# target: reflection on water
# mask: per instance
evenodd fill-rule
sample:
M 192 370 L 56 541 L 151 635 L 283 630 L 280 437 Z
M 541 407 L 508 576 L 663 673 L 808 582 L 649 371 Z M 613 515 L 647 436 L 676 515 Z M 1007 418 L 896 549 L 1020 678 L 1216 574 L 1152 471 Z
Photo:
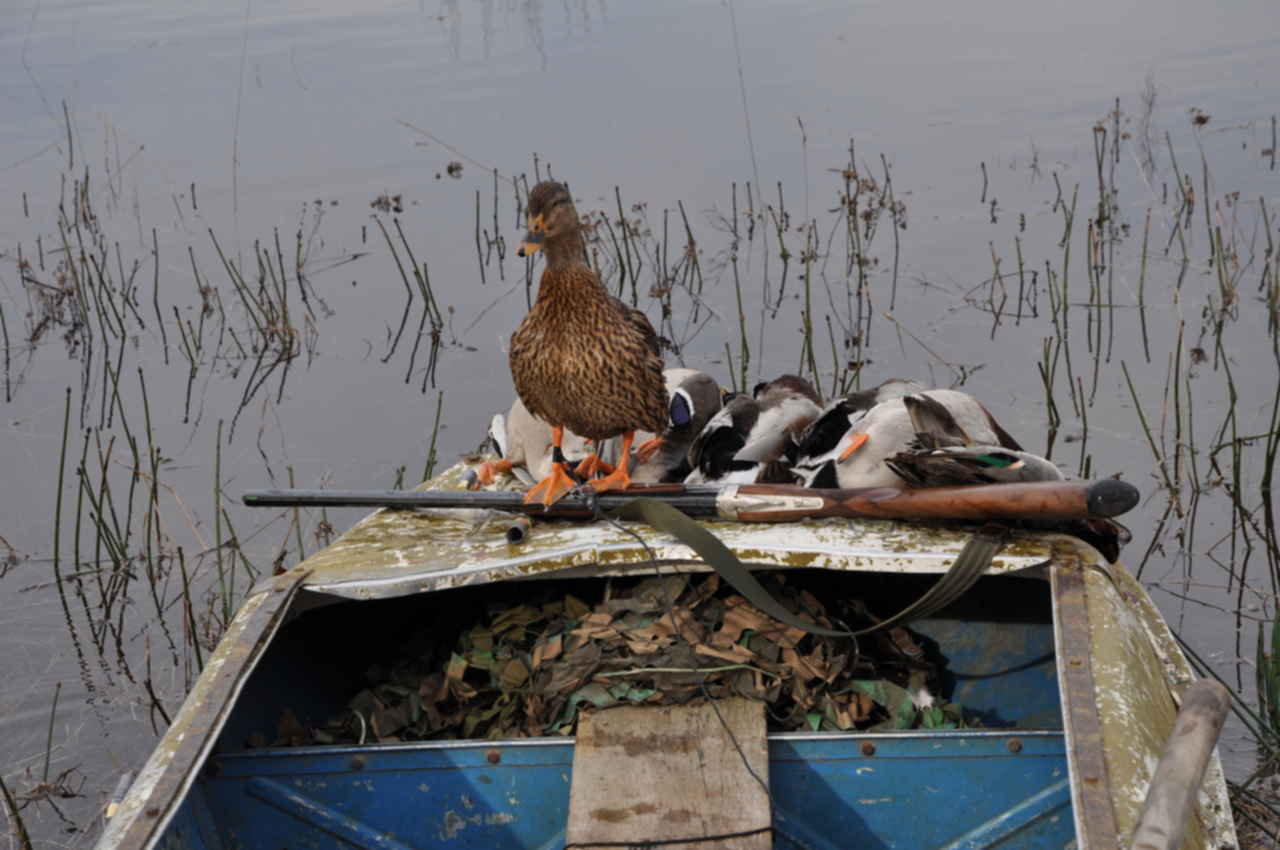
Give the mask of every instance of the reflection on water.
M 539 0 L 511 0 L 498 4 L 501 17 L 495 20 L 495 0 L 478 0 L 465 4 L 459 0 L 444 0 L 434 9 L 424 0 L 419 1 L 419 10 L 423 18 L 438 21 L 446 43 L 450 60 L 456 62 L 478 58 L 489 60 L 495 53 L 530 48 L 537 54 L 540 68 L 545 70 L 548 60 L 544 19 L 544 3 Z M 554 35 L 590 36 L 607 18 L 605 0 L 564 0 L 562 30 Z M 511 33 L 519 36 L 518 42 L 510 38 Z M 480 47 L 478 57 L 475 49 L 476 41 Z M 520 27 L 511 26 L 518 20 Z
M 1266 93 L 1280 58 L 1251 35 L 1272 13 L 1260 2 L 1221 16 L 1199 7 L 1132 9 L 1145 35 L 1096 25 L 1115 13 L 1101 7 L 1052 24 L 1001 0 L 925 18 L 892 6 L 563 3 L 458 1 L 363 8 L 297 1 L 276 6 L 200 4 L 178 15 L 143 4 L 27 4 L 0 31 L 9 116 L 0 133 L 0 317 L 7 438 L 0 442 L 0 504 L 0 590 L 13 649 L 0 660 L 4 781 L 21 792 L 60 774 L 84 795 L 28 805 L 23 818 L 42 841 L 84 844 L 115 775 L 135 768 L 200 668 L 242 594 L 259 576 L 288 567 L 348 526 L 358 511 L 251 513 L 237 506 L 241 490 L 264 486 L 403 487 L 476 445 L 489 415 L 511 401 L 504 342 L 529 306 L 539 268 L 509 254 L 529 184 L 550 173 L 569 181 L 587 222 L 591 259 L 610 289 L 642 307 L 673 345 L 667 361 L 710 368 L 723 383 L 741 388 L 785 370 L 811 374 L 828 395 L 895 374 L 971 390 L 1025 443 L 1079 476 L 1122 473 L 1151 497 L 1130 519 L 1136 539 L 1125 555 L 1191 647 L 1251 700 L 1254 622 L 1273 616 L 1272 581 L 1279 568 L 1267 488 L 1275 457 L 1277 284 L 1275 130 Z M 1226 757 L 1237 777 L 1253 768 L 1250 740 L 1236 729 Z M 751 102 L 752 138 L 745 138 L 738 65 Z M 52 714 L 55 732 L 46 773 L 45 738 Z

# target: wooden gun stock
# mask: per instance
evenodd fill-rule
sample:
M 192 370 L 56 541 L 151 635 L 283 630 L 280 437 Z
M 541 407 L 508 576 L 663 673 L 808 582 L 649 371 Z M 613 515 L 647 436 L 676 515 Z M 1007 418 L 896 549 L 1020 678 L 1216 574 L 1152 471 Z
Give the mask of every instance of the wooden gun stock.
M 822 507 L 756 511 L 739 509 L 736 517 L 743 521 L 785 521 L 810 517 L 984 520 L 994 519 L 1061 520 L 1108 518 L 1124 513 L 1137 504 L 1139 494 L 1132 485 L 1113 479 L 1092 482 L 1034 482 L 955 487 L 919 488 L 878 488 L 839 490 L 818 490 L 789 485 L 739 485 L 739 496 L 808 498 L 821 497 Z

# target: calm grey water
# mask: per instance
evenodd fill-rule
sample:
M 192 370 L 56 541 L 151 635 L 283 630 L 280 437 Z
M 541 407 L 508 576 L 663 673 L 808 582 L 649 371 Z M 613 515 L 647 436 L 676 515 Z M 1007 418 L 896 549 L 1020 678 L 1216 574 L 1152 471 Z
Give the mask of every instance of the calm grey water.
M 1251 555 L 1248 592 L 1228 591 L 1227 569 L 1245 559 L 1221 485 L 1179 503 L 1193 512 L 1157 525 L 1168 501 L 1119 363 L 1128 365 L 1145 417 L 1187 481 L 1215 483 L 1210 461 L 1228 405 L 1224 369 L 1233 369 L 1240 436 L 1265 433 L 1277 384 L 1266 305 L 1256 291 L 1266 262 L 1259 198 L 1274 216 L 1280 179 L 1268 159 L 1280 63 L 1274 3 L 1153 2 L 919 4 L 455 1 L 438 3 L 190 2 L 174 8 L 143 2 L 17 2 L 0 13 L 0 291 L 10 360 L 0 457 L 0 555 L 13 561 L 0 583 L 0 770 L 16 794 L 41 780 L 50 709 L 60 684 L 49 777 L 67 770 L 77 798 L 32 803 L 22 815 L 42 844 L 86 843 L 117 774 L 138 767 L 154 740 L 145 690 L 88 645 L 79 659 L 53 582 L 52 552 L 64 394 L 72 388 L 72 422 L 63 505 L 73 517 L 83 430 L 102 423 L 103 357 L 70 356 L 59 329 L 25 344 L 42 313 L 18 266 L 19 252 L 47 283 L 58 260 L 58 207 L 88 173 L 94 211 L 123 270 L 136 262 L 142 329 L 132 330 L 121 361 L 120 408 L 140 424 L 139 366 L 146 376 L 154 443 L 163 454 L 165 536 L 191 555 L 196 586 L 213 584 L 213 488 L 217 423 L 222 419 L 221 482 L 227 497 L 294 476 L 298 486 L 382 487 L 421 476 L 440 390 L 444 400 L 437 449 L 443 463 L 476 446 L 490 415 L 511 401 L 504 342 L 525 311 L 525 262 L 493 256 L 482 277 L 475 249 L 476 209 L 491 236 L 495 215 L 508 247 L 518 234 L 510 177 L 550 171 L 571 183 L 581 209 L 615 213 L 615 196 L 661 240 L 666 209 L 673 258 L 684 245 L 681 202 L 697 238 L 706 283 L 698 301 L 677 286 L 668 333 L 682 343 L 680 358 L 730 380 L 724 346 L 741 351 L 723 219 L 746 207 L 746 185 L 791 216 L 789 286 L 776 318 L 761 310 L 762 291 L 777 299 L 782 269 L 769 217 L 739 259 L 752 353 L 750 380 L 798 368 L 801 228 L 812 219 L 822 242 L 812 281 L 819 371 L 833 367 L 826 327 L 850 328 L 841 242 L 829 243 L 851 138 L 860 172 L 883 182 L 882 154 L 906 211 L 893 316 L 888 318 L 894 247 L 886 218 L 874 236 L 865 380 L 908 374 L 949 385 L 962 379 L 1029 448 L 1045 450 L 1046 396 L 1038 369 L 1044 339 L 1055 337 L 1045 283 L 1064 266 L 1056 174 L 1066 200 L 1079 190 L 1068 294 L 1072 367 L 1093 402 L 1076 414 L 1061 364 L 1054 391 L 1063 420 L 1053 457 L 1074 472 L 1086 454 L 1096 475 L 1120 472 L 1152 495 L 1131 521 L 1136 536 L 1124 559 L 1136 565 L 1156 540 L 1142 576 L 1174 625 L 1234 685 L 1237 677 L 1234 609 L 1273 613 L 1263 556 Z M 291 268 L 296 233 L 302 231 L 315 304 L 309 349 L 237 413 L 252 364 L 217 356 L 210 338 L 184 423 L 187 371 L 171 310 L 198 325 L 201 286 L 217 289 L 235 327 L 251 323 L 215 253 L 209 230 L 238 266 L 255 269 L 255 243 L 279 236 Z M 1120 99 L 1124 139 L 1114 168 L 1119 240 L 1102 359 L 1095 365 L 1088 338 L 1087 225 L 1099 201 L 1092 129 Z M 402 196 L 401 224 L 418 262 L 425 262 L 446 323 L 432 385 L 423 348 L 413 357 L 421 300 L 389 357 L 407 296 L 369 204 L 381 195 Z M 140 582 L 120 641 L 136 679 L 149 675 L 171 712 L 191 671 L 172 663 Z M 1235 245 L 1239 292 L 1218 352 L 1201 311 L 1222 304 L 1217 271 L 1207 263 L 1206 195 L 1213 221 Z M 1018 244 L 1038 292 L 1039 316 L 993 329 L 987 301 L 995 253 L 1015 310 Z M 245 552 L 261 571 L 295 541 L 286 518 L 269 520 L 227 505 Z M 1170 147 L 1198 193 L 1190 224 L 1179 228 Z M 1146 210 L 1153 210 L 1145 291 L 1149 360 L 1135 306 Z M 116 436 L 111 479 L 127 489 L 133 466 L 118 419 L 93 437 Z M 1249 506 L 1257 506 L 1264 456 L 1252 442 L 1237 483 Z M 1253 764 L 1247 739 L 1236 730 L 1225 753 L 1235 776 Z M 168 324 L 169 362 L 150 307 L 153 293 Z M 1166 383 L 1178 353 L 1181 414 Z M 71 572 L 71 521 L 62 531 L 62 568 Z M 72 619 L 83 642 L 89 625 L 72 593 Z M 104 557 L 83 529 L 81 562 Z M 1191 260 L 1176 292 L 1180 235 Z M 328 518 L 340 532 L 359 515 L 335 511 Z M 1142 93 L 1150 82 L 1157 98 L 1145 124 Z M 640 304 L 660 315 L 641 275 Z M 1144 168 L 1143 138 L 1152 141 L 1153 169 Z M 1211 359 L 1190 364 L 1198 345 Z M 1211 116 L 1195 127 L 1189 109 Z

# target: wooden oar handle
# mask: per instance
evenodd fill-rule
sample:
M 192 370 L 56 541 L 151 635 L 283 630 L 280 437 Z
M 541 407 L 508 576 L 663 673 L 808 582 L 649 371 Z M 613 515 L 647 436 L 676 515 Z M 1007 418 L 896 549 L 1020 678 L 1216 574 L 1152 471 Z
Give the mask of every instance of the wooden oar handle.
M 796 500 L 796 504 L 754 510 L 746 506 L 736 513 L 741 521 L 785 521 L 810 517 L 988 520 L 995 519 L 1029 519 L 1062 520 L 1112 517 L 1127 511 L 1138 503 L 1138 490 L 1128 483 L 1112 479 L 1094 482 L 1038 482 L 928 488 L 879 488 L 848 490 L 819 490 L 787 485 L 741 485 L 737 494 L 748 497 L 788 497 L 782 501 Z M 822 506 L 802 503 L 806 499 L 822 498 Z

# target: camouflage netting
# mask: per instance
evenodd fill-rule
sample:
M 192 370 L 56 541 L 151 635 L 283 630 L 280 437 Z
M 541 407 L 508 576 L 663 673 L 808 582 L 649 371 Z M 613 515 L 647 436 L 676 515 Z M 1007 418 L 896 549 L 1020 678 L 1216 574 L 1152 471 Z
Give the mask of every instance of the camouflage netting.
M 492 604 L 474 626 L 448 635 L 425 629 L 409 643 L 405 656 L 367 670 L 368 687 L 350 699 L 349 709 L 321 728 L 305 729 L 290 717 L 281 723 L 277 745 L 572 735 L 579 707 L 603 708 L 621 704 L 676 704 L 737 694 L 766 702 L 772 731 L 952 728 L 962 723 L 959 705 L 942 703 L 929 694 L 945 661 L 907 628 L 888 628 L 856 639 L 819 636 L 782 624 L 756 609 L 713 574 L 617 580 L 602 584 L 602 597 L 592 604 L 549 587 L 533 590 L 522 604 Z M 857 600 L 842 599 L 825 605 L 792 573 L 758 573 L 772 594 L 790 611 L 827 628 L 858 629 L 876 621 Z

